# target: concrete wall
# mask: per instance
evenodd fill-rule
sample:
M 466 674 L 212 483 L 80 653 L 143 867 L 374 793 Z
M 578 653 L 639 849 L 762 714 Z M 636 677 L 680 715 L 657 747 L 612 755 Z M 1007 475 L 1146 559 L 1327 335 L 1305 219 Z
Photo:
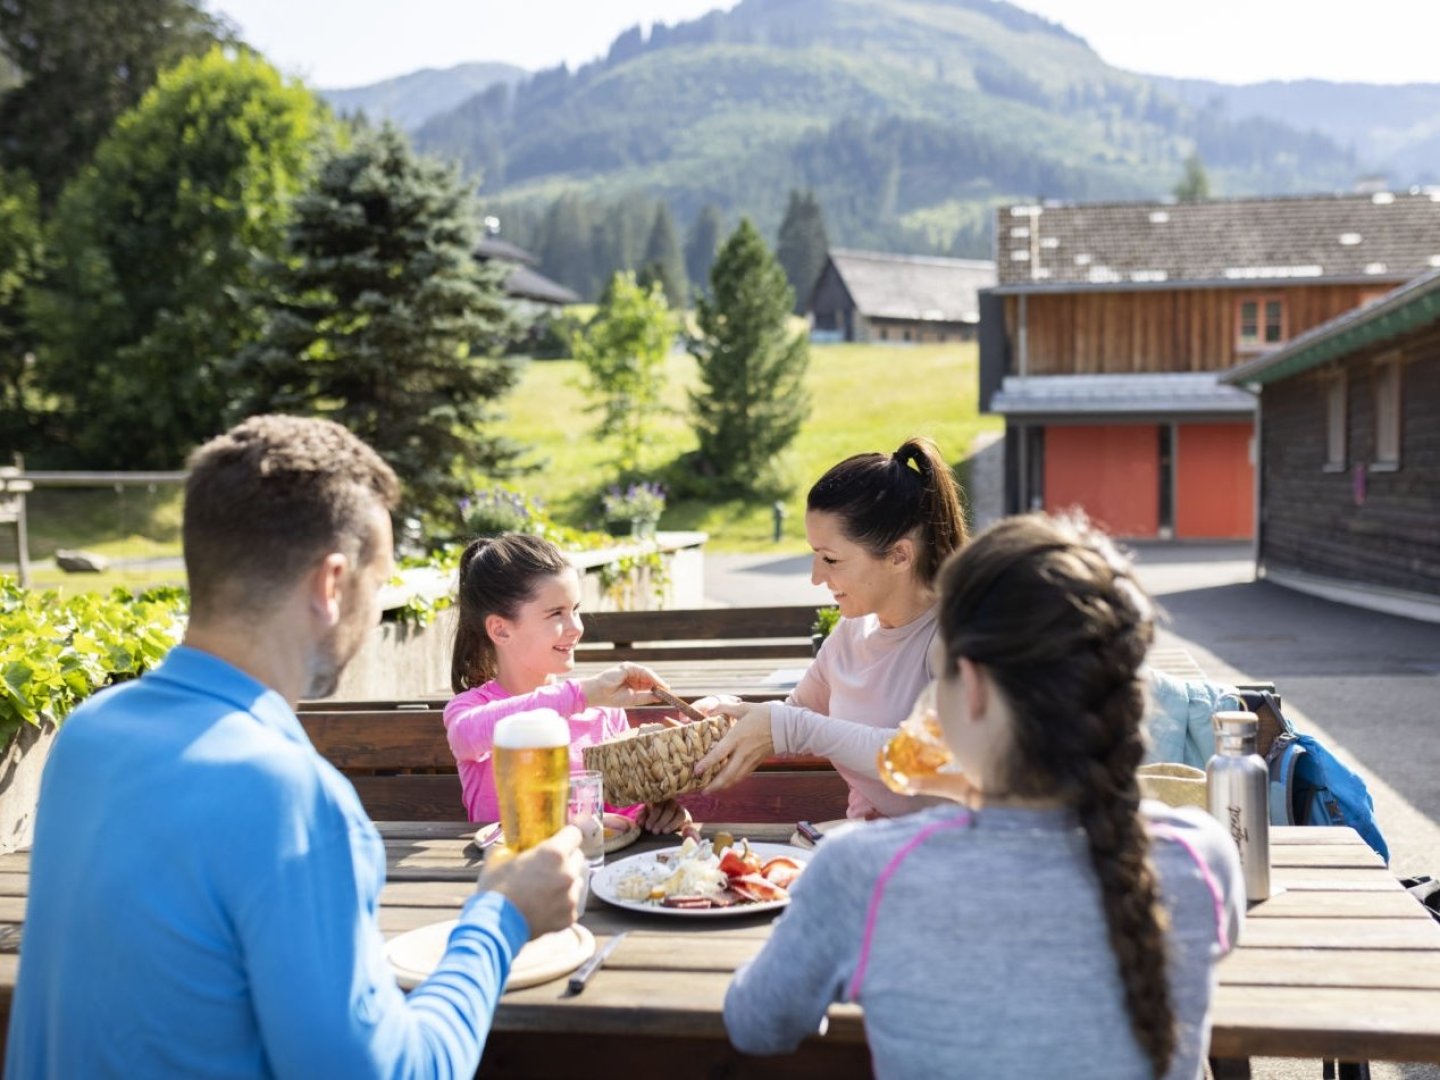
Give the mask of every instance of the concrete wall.
M 6 853 L 30 846 L 33 839 L 35 812 L 43 769 L 55 734 L 55 726 L 47 721 L 39 728 L 24 723 L 0 759 L 0 853 Z

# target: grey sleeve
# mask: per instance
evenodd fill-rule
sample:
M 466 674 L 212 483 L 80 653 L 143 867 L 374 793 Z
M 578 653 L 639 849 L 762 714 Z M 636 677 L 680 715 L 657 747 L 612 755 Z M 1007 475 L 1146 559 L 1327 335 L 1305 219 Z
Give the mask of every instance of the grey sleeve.
M 839 845 L 819 849 L 793 890 L 791 901 L 759 955 L 738 970 L 727 992 L 724 1005 L 724 1020 L 731 1043 L 743 1053 L 770 1054 L 790 1052 L 805 1038 L 823 1031 L 828 1006 L 842 1000 L 858 954 L 864 911 L 860 890 L 851 885 L 858 875 L 844 872 L 845 859 Z
M 820 714 L 798 706 L 776 702 L 771 704 L 772 740 L 777 754 L 807 754 L 826 757 L 833 763 L 870 777 L 878 776 L 877 755 L 891 736 L 895 735 L 895 729 L 874 727 Z

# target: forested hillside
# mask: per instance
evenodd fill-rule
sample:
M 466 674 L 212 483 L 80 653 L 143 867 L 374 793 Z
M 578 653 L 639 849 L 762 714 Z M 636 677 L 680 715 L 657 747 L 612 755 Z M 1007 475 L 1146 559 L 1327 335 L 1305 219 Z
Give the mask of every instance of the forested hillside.
M 1052 23 L 999 0 L 745 0 L 732 10 L 645 34 L 637 27 L 616 38 L 606 57 L 572 72 L 563 67 L 540 72 L 517 84 L 498 83 L 425 122 L 413 134 L 420 149 L 456 160 L 477 179 L 488 212 L 501 217 L 507 237 L 540 252 L 555 245 L 553 226 L 642 233 L 662 199 L 683 234 L 707 206 L 718 207 L 730 228 L 743 212 L 772 238 L 791 189 L 813 189 L 823 209 L 832 242 L 851 246 L 984 257 L 989 251 L 989 211 L 1000 199 L 1157 197 L 1171 192 L 1192 152 L 1203 161 L 1214 195 L 1348 190 L 1367 166 L 1351 148 L 1319 133 L 1189 100 L 1144 76 L 1111 68 L 1081 39 Z M 545 258 L 543 271 L 593 296 L 595 272 Z M 631 227 L 613 222 L 622 199 L 652 201 Z

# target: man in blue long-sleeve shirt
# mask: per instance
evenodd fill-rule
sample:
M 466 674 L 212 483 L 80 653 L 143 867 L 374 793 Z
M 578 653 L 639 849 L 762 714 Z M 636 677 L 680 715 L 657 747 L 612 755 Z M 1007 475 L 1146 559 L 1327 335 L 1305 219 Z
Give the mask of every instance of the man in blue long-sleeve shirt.
M 198 450 L 191 460 L 182 527 L 192 606 L 184 643 L 142 679 L 102 692 L 68 718 L 57 739 L 41 787 L 22 958 L 10 1025 L 6 1070 L 9 1077 L 148 1076 L 473 1076 L 512 959 L 530 935 L 562 928 L 573 921 L 580 863 L 575 829 L 483 876 L 434 975 L 406 999 L 386 964 L 376 915 L 385 873 L 384 848 L 350 784 L 314 751 L 292 710 L 298 698 L 328 694 L 378 616 L 377 590 L 393 571 L 390 510 L 399 494 L 395 475 L 371 449 L 333 423 L 274 416 L 253 418 Z

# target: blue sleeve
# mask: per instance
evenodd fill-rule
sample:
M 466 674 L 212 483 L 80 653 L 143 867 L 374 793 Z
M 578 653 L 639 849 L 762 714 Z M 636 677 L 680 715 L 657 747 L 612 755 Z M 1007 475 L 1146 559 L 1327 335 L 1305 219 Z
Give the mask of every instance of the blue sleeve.
M 731 1043 L 743 1053 L 772 1054 L 793 1051 L 805 1037 L 822 1032 L 829 1005 L 842 1000 L 859 945 L 858 931 L 864 911 L 851 911 L 851 889 L 843 886 L 854 877 L 838 870 L 845 862 L 833 839 L 820 849 L 793 888 L 791 901 L 758 956 L 738 969 L 724 1001 L 724 1020 Z
M 420 1077 L 472 1077 L 477 1069 L 493 1013 L 516 953 L 528 938 L 528 926 L 519 911 L 497 894 L 476 895 L 467 900 L 440 966 L 407 1000 L 386 960 L 377 918 L 379 888 L 384 879 L 384 848 L 372 829 L 358 832 L 352 827 L 347 836 L 330 834 L 309 849 L 269 864 L 275 868 L 241 913 L 239 932 L 248 987 L 268 1064 L 277 1076 Z

